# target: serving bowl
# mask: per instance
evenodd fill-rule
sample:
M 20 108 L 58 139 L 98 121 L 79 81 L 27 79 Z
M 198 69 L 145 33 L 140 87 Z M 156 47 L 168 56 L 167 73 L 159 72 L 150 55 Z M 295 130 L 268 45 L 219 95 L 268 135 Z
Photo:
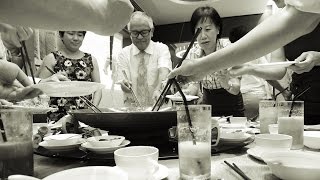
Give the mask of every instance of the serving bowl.
M 286 180 L 319 180 L 320 174 L 320 168 L 319 164 L 320 160 L 320 155 L 303 152 L 288 151 L 284 152 L 267 152 L 262 154 L 262 158 L 267 164 L 271 170 L 274 175 L 281 179 Z
M 287 135 L 283 134 L 259 134 L 255 136 L 255 144 L 258 146 L 269 149 L 277 149 L 288 150 L 291 148 L 292 144 L 292 136 Z
M 77 144 L 81 143 L 82 139 L 82 135 L 80 134 L 59 134 L 57 135 L 53 135 L 45 137 L 44 138 L 44 139 L 48 145 L 53 146 L 65 146 Z
M 125 137 L 123 136 L 111 135 L 107 135 L 109 136 L 96 136 L 88 138 L 87 141 L 91 146 L 96 147 L 116 147 L 120 145 L 125 139 Z
M 308 147 L 309 148 L 316 149 L 320 149 L 320 131 L 304 131 L 304 145 Z

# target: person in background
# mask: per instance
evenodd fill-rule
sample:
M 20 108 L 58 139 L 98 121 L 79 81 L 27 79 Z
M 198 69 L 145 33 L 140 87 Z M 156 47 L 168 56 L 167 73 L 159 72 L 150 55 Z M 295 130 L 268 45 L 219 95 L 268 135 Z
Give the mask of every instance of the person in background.
M 174 70 L 169 74 L 168 78 L 172 78 L 179 75 L 186 76 L 182 79 L 186 82 L 200 79 L 210 72 L 214 72 L 224 68 L 226 68 L 242 64 L 249 61 L 256 59 L 281 47 L 301 36 L 312 32 L 319 23 L 320 19 L 320 5 L 319 0 L 285 0 L 286 6 L 279 12 L 270 17 L 257 26 L 237 42 L 221 50 L 199 59 L 188 60 L 183 62 L 182 66 Z
M 85 53 L 79 50 L 86 33 L 86 31 L 59 31 L 59 34 L 62 41 L 63 46 L 57 51 L 51 53 L 45 57 L 41 66 L 39 70 L 40 71 L 39 76 L 41 78 L 47 78 L 53 75 L 47 68 L 49 68 L 55 72 L 58 73 L 58 72 L 62 73 L 72 81 L 89 81 L 96 82 L 100 83 L 100 79 L 99 70 L 98 66 L 97 61 L 91 54 Z M 57 120 L 66 115 L 68 110 L 81 109 L 86 108 L 85 102 L 78 97 L 50 97 L 50 105 L 58 106 L 59 110 L 51 116 L 51 120 Z M 99 90 L 92 95 L 86 96 L 86 98 L 93 101 L 93 104 L 97 106 L 100 102 L 101 98 L 101 91 Z
M 129 106 L 135 103 L 129 89 L 131 86 L 141 104 L 141 105 L 145 107 L 153 105 L 161 93 L 163 83 L 166 79 L 166 77 L 172 68 L 172 63 L 168 46 L 162 43 L 152 41 L 151 39 L 153 35 L 154 28 L 153 21 L 150 16 L 143 12 L 137 11 L 132 14 L 128 27 L 132 44 L 122 49 L 118 56 L 117 63 L 117 82 L 121 84 L 121 88 L 125 94 L 124 98 L 125 104 Z M 123 71 L 127 74 L 128 80 L 123 76 Z
M 200 88 L 200 83 L 201 83 L 203 93 L 202 102 L 204 104 L 208 104 L 212 106 L 212 116 L 244 116 L 244 109 L 242 95 L 240 91 L 240 77 L 230 77 L 228 72 L 229 71 L 225 69 L 205 76 L 200 82 L 194 82 L 189 83 L 188 87 L 184 91 L 186 94 L 197 95 Z M 221 18 L 219 14 L 213 7 L 206 6 L 197 8 L 193 13 L 190 21 L 192 34 L 193 33 L 194 35 L 198 28 L 202 28 L 201 32 L 197 38 L 197 44 L 190 52 L 190 58 L 193 59 L 206 56 L 212 53 L 221 49 L 230 44 L 230 41 L 226 39 L 221 39 L 222 26 L 222 22 Z

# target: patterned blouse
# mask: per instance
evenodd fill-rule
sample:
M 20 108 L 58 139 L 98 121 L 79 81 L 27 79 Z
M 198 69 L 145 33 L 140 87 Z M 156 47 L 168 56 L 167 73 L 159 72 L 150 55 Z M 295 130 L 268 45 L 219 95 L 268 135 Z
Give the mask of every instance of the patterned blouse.
M 93 64 L 91 54 L 85 53 L 83 57 L 79 59 L 72 59 L 65 57 L 61 52 L 57 51 L 52 53 L 56 60 L 56 64 L 53 69 L 56 73 L 62 71 L 66 72 L 68 78 L 72 81 L 92 81 L 91 74 L 93 70 Z M 49 119 L 55 121 L 59 120 L 62 117 L 67 114 L 70 109 L 74 110 L 77 109 L 82 109 L 87 108 L 86 104 L 78 97 L 50 97 L 50 103 L 49 101 L 50 106 L 58 106 L 58 112 L 49 113 L 48 116 Z M 85 97 L 90 100 L 92 100 L 92 94 Z
M 211 73 L 204 77 L 204 78 L 201 82 L 204 88 L 209 89 L 218 89 L 222 88 L 222 87 L 219 81 L 216 76 L 216 73 Z M 198 44 L 196 46 L 191 49 L 189 55 L 191 59 L 196 59 L 205 56 L 204 51 L 202 50 Z M 216 51 L 225 47 L 232 43 L 227 39 L 218 39 L 217 42 Z

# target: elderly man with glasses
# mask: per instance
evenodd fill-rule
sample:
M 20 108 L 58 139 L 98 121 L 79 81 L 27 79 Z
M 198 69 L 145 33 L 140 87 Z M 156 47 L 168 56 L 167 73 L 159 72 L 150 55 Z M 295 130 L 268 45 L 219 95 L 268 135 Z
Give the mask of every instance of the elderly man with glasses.
M 168 46 L 159 42 L 153 42 L 151 39 L 154 31 L 153 20 L 145 12 L 136 11 L 132 15 L 128 24 L 128 28 L 132 42 L 132 44 L 122 49 L 118 56 L 117 63 L 117 79 L 121 86 L 121 88 L 125 95 L 124 96 L 125 105 L 134 105 L 137 103 L 132 94 L 135 94 L 140 104 L 145 107 L 151 106 L 159 96 L 161 92 L 162 83 L 166 78 L 172 67 L 171 57 Z M 126 78 L 124 74 L 126 74 Z

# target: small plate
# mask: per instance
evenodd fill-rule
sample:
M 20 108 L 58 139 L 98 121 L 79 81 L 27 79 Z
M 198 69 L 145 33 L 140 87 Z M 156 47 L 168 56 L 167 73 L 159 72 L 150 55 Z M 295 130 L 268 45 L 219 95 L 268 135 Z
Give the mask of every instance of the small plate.
M 168 171 L 169 171 L 167 167 L 163 165 L 159 164 L 159 168 L 157 172 L 153 175 L 154 179 L 155 180 L 161 180 L 168 177 Z
M 67 145 L 51 145 L 46 142 L 47 141 L 43 141 L 39 143 L 39 146 L 45 147 L 44 148 L 54 152 L 64 152 L 76 150 L 78 149 L 82 142 L 79 142 L 75 144 Z
M 166 95 L 166 98 L 168 98 L 173 101 L 183 101 L 182 97 L 181 96 L 173 95 Z M 191 101 L 200 98 L 198 96 L 186 95 L 185 96 L 187 101 Z
M 82 144 L 81 143 L 81 147 L 82 147 L 97 154 L 107 154 L 112 153 L 116 150 L 122 147 L 124 147 L 130 144 L 130 141 L 129 140 L 125 140 L 119 145 L 121 146 L 113 147 L 93 147 L 90 143 L 86 142 Z
M 253 147 L 255 148 L 251 148 L 247 150 L 247 154 L 248 154 L 256 159 L 261 160 L 259 161 L 263 161 L 263 159 L 261 157 L 262 153 L 266 152 L 261 148 L 259 147 Z
M 247 133 L 242 134 L 244 135 L 237 136 L 233 136 L 223 137 L 223 133 L 221 133 L 220 141 L 234 143 L 236 143 L 245 141 L 253 135 L 251 135 Z
M 260 64 L 256 64 L 252 65 L 255 67 L 268 68 L 283 68 L 287 67 L 296 63 L 295 61 L 288 61 L 284 62 L 280 62 L 268 63 Z
M 219 123 L 219 126 L 223 128 L 230 129 L 244 129 L 247 127 L 244 125 L 239 124 L 225 123 Z
M 104 85 L 96 82 L 80 81 L 62 81 L 60 82 L 48 82 L 32 85 L 33 88 L 39 89 L 49 96 L 54 97 L 68 97 L 83 96 L 91 94 L 100 89 L 104 88 Z

